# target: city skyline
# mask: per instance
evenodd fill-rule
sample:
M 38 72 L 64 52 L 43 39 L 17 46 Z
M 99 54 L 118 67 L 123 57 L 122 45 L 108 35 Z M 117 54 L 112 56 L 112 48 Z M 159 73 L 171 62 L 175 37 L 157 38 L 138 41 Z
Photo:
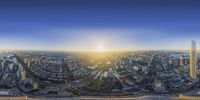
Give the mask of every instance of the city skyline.
M 58 1 L 54 0 L 36 0 L 29 2 L 25 0 L 20 0 L 16 1 L 12 0 L 0 1 L 0 10 L 1 14 L 0 19 L 0 49 L 19 50 L 42 50 L 81 51 L 93 51 L 97 50 L 104 51 L 149 50 L 188 50 L 190 40 L 195 40 L 197 43 L 197 49 L 200 49 L 199 43 L 200 29 L 199 31 L 200 21 L 199 19 L 200 13 L 199 1 L 193 0 L 193 2 L 188 2 L 188 0 L 170 0 L 166 1 L 154 0 L 149 1 L 147 0 L 108 0 L 110 1 L 102 0 L 87 0 L 83 1 L 79 0 L 62 0 Z M 101 46 L 101 50 L 97 48 Z
M 104 99 L 128 100 L 126 99 L 143 100 L 159 100 L 200 99 L 200 5 L 200 0 L 0 0 L 0 95 L 1 99 L 21 99 L 26 100 L 31 99 L 52 100 L 57 99 L 61 100 Z

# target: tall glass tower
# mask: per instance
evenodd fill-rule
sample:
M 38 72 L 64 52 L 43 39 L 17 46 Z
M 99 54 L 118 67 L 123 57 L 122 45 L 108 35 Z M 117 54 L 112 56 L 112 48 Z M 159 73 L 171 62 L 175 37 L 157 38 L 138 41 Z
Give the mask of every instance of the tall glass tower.
M 191 78 L 196 79 L 197 77 L 196 63 L 196 59 L 197 61 L 196 56 L 196 43 L 193 39 L 191 42 L 190 55 L 190 74 Z

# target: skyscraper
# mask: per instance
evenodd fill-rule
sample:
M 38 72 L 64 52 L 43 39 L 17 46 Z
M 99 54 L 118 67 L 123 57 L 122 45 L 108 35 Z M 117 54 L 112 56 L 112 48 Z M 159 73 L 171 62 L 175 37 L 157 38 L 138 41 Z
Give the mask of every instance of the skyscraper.
M 196 43 L 193 39 L 191 42 L 190 55 L 190 74 L 191 78 L 196 79 L 197 77 L 196 63 Z

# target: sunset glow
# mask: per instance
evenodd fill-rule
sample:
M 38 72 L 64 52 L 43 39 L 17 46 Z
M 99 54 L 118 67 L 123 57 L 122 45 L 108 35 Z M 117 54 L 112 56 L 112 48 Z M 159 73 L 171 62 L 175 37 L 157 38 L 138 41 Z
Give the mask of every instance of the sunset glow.
M 100 44 L 98 45 L 97 46 L 96 51 L 99 52 L 104 52 L 105 50 L 105 49 L 104 45 Z

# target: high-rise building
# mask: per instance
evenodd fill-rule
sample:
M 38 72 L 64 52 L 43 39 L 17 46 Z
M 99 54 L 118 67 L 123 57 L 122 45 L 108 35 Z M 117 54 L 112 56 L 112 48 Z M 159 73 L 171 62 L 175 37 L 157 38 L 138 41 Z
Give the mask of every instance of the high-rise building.
M 26 72 L 25 71 L 21 71 L 21 80 L 25 80 L 26 78 Z
M 9 65 L 10 72 L 11 70 L 12 72 L 14 68 L 14 64 L 13 63 Z
M 182 56 L 181 54 L 180 59 L 180 66 L 183 66 L 184 64 L 183 54 Z
M 26 66 L 29 67 L 30 67 L 30 62 L 28 58 L 25 58 L 24 60 L 24 64 L 28 65 Z
M 188 55 L 181 55 L 180 58 L 180 66 L 183 66 L 189 64 L 190 60 L 190 56 Z
M 190 55 L 190 74 L 191 78 L 196 79 L 197 77 L 196 63 L 196 59 L 197 61 L 196 56 L 196 43 L 193 39 L 191 42 Z

